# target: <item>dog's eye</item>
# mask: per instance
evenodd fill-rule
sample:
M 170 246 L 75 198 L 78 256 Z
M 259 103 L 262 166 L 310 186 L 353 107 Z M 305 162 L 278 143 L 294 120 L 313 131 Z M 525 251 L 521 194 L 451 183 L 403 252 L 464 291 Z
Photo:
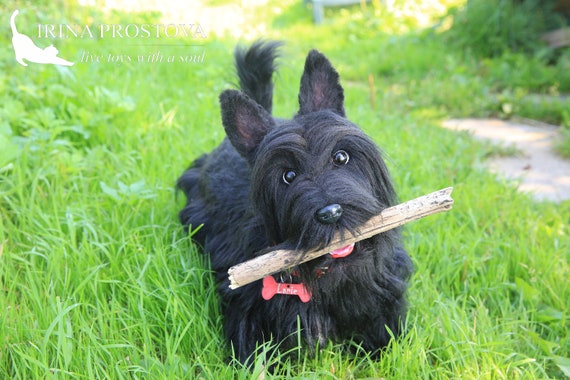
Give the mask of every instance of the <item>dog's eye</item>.
M 291 184 L 295 179 L 297 175 L 297 173 L 293 170 L 289 169 L 284 172 L 282 177 L 283 181 L 287 184 Z
M 335 165 L 340 166 L 347 164 L 349 160 L 349 155 L 346 151 L 342 150 L 339 150 L 333 154 L 332 158 Z

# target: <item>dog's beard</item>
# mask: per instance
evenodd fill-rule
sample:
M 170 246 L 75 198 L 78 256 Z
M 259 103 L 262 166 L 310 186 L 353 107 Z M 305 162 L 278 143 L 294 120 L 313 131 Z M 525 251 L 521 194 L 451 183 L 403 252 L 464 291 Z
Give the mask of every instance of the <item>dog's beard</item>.
M 299 232 L 299 236 L 290 240 L 296 241 L 295 248 L 298 251 L 305 253 L 312 250 L 318 250 L 323 249 L 331 243 L 335 237 L 339 236 L 343 240 L 352 235 L 358 235 L 358 225 L 363 224 L 367 219 L 361 222 L 351 223 L 345 219 L 344 219 L 332 225 L 324 225 L 315 221 L 310 220 L 305 223 L 303 228 Z
M 293 248 L 301 252 L 306 252 L 312 250 L 322 249 L 329 245 L 337 235 L 342 239 L 359 234 L 359 228 L 372 217 L 378 214 L 387 206 L 382 204 L 374 198 L 361 196 L 357 198 L 358 200 L 351 203 L 345 203 L 341 204 L 343 211 L 342 217 L 335 223 L 331 224 L 325 224 L 318 222 L 310 210 L 302 205 L 295 205 L 290 209 L 290 213 L 286 214 L 279 224 L 283 233 L 283 240 L 288 242 Z M 296 223 L 286 222 L 284 221 L 297 221 Z
M 343 258 L 335 258 L 331 255 L 327 254 L 297 266 L 295 269 L 298 278 L 292 279 L 296 282 L 302 283 L 313 293 L 313 298 L 318 299 L 325 293 L 332 296 L 343 288 L 347 286 L 351 287 L 358 283 L 365 287 L 368 282 L 372 283 L 371 277 L 371 273 L 376 270 L 379 261 L 384 259 L 377 255 L 382 251 L 378 249 L 379 245 L 392 248 L 394 242 L 390 240 L 389 236 L 377 236 L 354 243 L 353 251 L 347 256 Z
M 387 207 L 376 200 L 368 197 L 364 201 L 357 204 L 342 204 L 344 212 L 338 223 L 332 224 L 323 224 L 319 222 L 302 207 L 298 207 L 288 215 L 286 220 L 297 220 L 296 225 L 288 224 L 284 230 L 285 234 L 284 245 L 299 252 L 300 262 L 307 252 L 326 248 L 337 236 L 343 239 L 358 235 L 360 226 Z M 302 283 L 312 290 L 320 289 L 323 283 L 318 280 L 323 275 L 348 268 L 354 269 L 354 266 L 362 265 L 364 255 L 371 254 L 371 247 L 378 245 L 374 239 L 365 239 L 354 244 L 353 250 L 346 248 L 350 253 L 346 257 L 336 258 L 329 253 L 317 258 L 296 266 L 293 271 L 289 270 L 285 277 L 294 282 Z M 301 223 L 295 218 L 295 213 L 300 213 L 299 218 L 303 218 Z M 296 279 L 290 276 L 291 272 L 297 273 Z M 336 272 L 337 277 L 342 275 Z

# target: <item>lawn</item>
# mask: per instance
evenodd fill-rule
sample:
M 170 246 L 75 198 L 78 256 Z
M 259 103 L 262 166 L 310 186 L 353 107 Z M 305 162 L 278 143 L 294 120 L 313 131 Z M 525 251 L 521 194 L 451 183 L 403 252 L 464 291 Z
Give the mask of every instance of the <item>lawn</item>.
M 168 39 L 86 38 L 38 38 L 36 24 L 135 25 L 159 23 L 160 13 L 130 14 L 85 7 L 71 1 L 8 1 L 0 5 L 2 20 L 0 59 L 0 310 L 0 378 L 37 379 L 150 378 L 256 379 L 265 366 L 276 364 L 275 373 L 265 378 L 506 379 L 563 378 L 570 375 L 569 307 L 570 303 L 570 203 L 537 202 L 516 190 L 516 184 L 493 176 L 484 166 L 485 157 L 499 153 L 497 148 L 438 127 L 444 118 L 465 116 L 536 117 L 570 127 L 567 103 L 529 104 L 529 96 L 570 93 L 570 54 L 562 53 L 555 61 L 546 53 L 507 51 L 488 57 L 454 43 L 445 9 L 433 13 L 425 25 L 399 1 L 391 13 L 375 4 L 327 10 L 324 25 L 313 26 L 310 9 L 299 0 L 252 2 L 243 17 L 258 20 L 240 35 L 208 29 L 207 35 Z M 252 372 L 233 361 L 222 335 L 218 301 L 207 262 L 180 227 L 176 216 L 184 201 L 173 189 L 176 179 L 192 160 L 215 147 L 223 137 L 217 98 L 221 90 L 235 86 L 231 54 L 235 43 L 253 39 L 261 28 L 267 37 L 286 41 L 275 86 L 274 113 L 286 118 L 296 112 L 298 85 L 305 54 L 312 46 L 324 52 L 338 69 L 346 92 L 347 116 L 369 133 L 385 152 L 401 201 L 453 185 L 455 204 L 453 210 L 405 226 L 405 242 L 416 268 L 409 287 L 410 307 L 406 335 L 395 341 L 378 360 L 332 343 L 312 357 L 301 348 L 299 361 L 282 357 L 258 358 Z M 27 68 L 15 62 L 8 17 L 19 8 L 18 28 L 43 47 L 53 43 L 63 57 L 77 62 L 71 67 L 31 64 Z M 462 1 L 441 1 L 446 6 L 461 5 Z

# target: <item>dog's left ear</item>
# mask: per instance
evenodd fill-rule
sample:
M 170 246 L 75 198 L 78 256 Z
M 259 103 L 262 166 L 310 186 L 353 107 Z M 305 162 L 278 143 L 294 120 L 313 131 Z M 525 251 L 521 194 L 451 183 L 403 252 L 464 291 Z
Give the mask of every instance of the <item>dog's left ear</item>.
M 253 154 L 255 150 L 270 129 L 274 126 L 275 122 L 269 113 L 261 106 L 242 92 L 235 90 L 225 90 L 220 96 L 221 111 L 223 126 L 230 141 L 236 150 L 251 163 L 253 159 Z
M 342 87 L 339 82 L 339 75 L 330 62 L 324 55 L 316 50 L 312 50 L 307 56 L 303 76 L 302 74 L 299 96 L 299 103 L 300 107 L 299 114 L 305 114 L 316 111 L 328 109 L 336 113 L 341 116 L 345 117 L 344 102 L 344 92 Z

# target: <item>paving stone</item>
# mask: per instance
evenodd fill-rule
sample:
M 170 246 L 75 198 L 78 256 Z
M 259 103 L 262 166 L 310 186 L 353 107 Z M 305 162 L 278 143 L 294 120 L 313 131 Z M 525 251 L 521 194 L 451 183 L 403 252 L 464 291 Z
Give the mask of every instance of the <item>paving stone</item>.
M 505 178 L 517 181 L 519 190 L 532 193 L 535 199 L 559 202 L 570 199 L 570 161 L 556 154 L 553 148 L 553 142 L 559 138 L 559 128 L 548 125 L 530 125 L 520 122 L 507 121 L 496 119 L 452 119 L 444 122 L 443 127 L 454 130 L 469 131 L 475 138 L 487 140 L 505 147 L 513 146 L 520 154 L 510 157 L 492 157 L 487 161 L 491 170 Z

